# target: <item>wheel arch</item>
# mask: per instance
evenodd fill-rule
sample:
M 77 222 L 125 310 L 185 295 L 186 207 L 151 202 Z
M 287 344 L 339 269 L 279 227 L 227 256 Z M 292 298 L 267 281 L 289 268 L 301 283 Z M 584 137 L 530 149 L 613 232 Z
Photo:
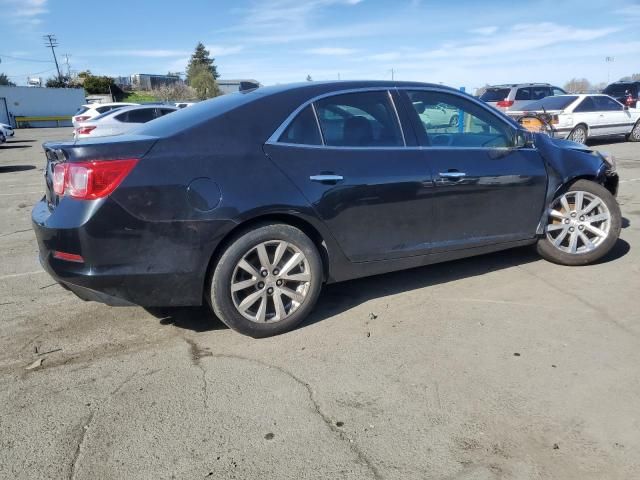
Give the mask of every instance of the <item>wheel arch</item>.
M 206 272 L 203 293 L 205 295 L 211 280 L 212 272 L 219 258 L 223 253 L 229 244 L 245 232 L 261 225 L 272 223 L 281 223 L 290 225 L 299 229 L 309 237 L 317 248 L 321 258 L 323 271 L 323 282 L 329 278 L 330 270 L 330 263 L 329 248 L 326 236 L 321 233 L 319 229 L 310 222 L 298 215 L 289 212 L 285 213 L 281 212 L 273 212 L 255 215 L 240 222 L 227 232 L 215 248 L 210 256 Z

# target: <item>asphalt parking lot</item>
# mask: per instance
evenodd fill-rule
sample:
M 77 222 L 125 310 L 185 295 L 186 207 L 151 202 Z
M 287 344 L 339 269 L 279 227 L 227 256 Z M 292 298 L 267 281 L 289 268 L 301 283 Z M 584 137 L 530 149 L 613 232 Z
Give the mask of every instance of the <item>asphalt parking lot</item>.
M 114 308 L 82 301 L 53 282 L 37 263 L 37 246 L 30 225 L 30 206 L 42 196 L 43 141 L 68 137 L 71 128 L 17 130 L 16 137 L 0 147 L 0 477 L 10 479 L 202 478 L 269 479 L 345 478 L 362 479 L 637 479 L 640 461 L 640 144 L 600 142 L 593 147 L 615 153 L 622 180 L 619 197 L 624 218 L 622 236 L 611 255 L 595 266 L 569 268 L 546 263 L 527 248 L 328 286 L 310 320 L 294 332 L 270 339 L 254 340 L 230 331 L 201 309 Z

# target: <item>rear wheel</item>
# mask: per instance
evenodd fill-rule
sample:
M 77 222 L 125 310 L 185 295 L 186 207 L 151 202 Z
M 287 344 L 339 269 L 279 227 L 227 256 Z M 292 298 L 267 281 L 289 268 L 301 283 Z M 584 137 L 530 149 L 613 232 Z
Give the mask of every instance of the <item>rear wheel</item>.
M 245 232 L 234 239 L 222 254 L 212 274 L 210 292 L 210 301 L 215 314 L 229 327 L 241 333 L 257 338 L 281 334 L 297 326 L 313 309 L 321 289 L 323 274 L 320 256 L 313 242 L 300 229 L 284 224 L 266 224 Z
M 581 144 L 586 144 L 588 138 L 588 134 L 586 126 L 582 125 L 578 125 L 571 131 L 567 139 Z
M 453 127 L 458 126 L 459 118 L 460 117 L 456 114 L 453 114 L 451 118 L 449 124 L 449 125 Z
M 627 140 L 633 142 L 640 142 L 640 120 L 638 120 L 634 126 L 630 134 L 628 135 Z
M 580 180 L 572 184 L 567 191 L 556 197 L 549 208 L 548 223 L 545 229 L 545 237 L 538 240 L 537 249 L 542 257 L 552 262 L 564 265 L 585 265 L 596 261 L 609 252 L 618 239 L 621 227 L 621 213 L 616 200 L 611 193 L 599 184 L 586 180 Z

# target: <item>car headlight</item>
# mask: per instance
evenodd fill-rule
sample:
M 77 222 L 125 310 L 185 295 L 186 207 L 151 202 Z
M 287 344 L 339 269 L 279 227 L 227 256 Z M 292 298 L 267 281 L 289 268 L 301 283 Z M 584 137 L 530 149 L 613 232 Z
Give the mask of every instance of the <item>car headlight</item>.
M 615 171 L 616 169 L 616 161 L 615 157 L 612 153 L 608 152 L 599 152 L 601 157 L 604 161 L 606 163 L 609 165 L 611 170 Z

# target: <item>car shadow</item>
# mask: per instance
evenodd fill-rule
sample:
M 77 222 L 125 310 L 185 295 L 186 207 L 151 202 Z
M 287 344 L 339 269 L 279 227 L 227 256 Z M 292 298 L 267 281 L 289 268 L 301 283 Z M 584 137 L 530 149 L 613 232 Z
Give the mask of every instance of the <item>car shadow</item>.
M 13 139 L 11 140 L 7 140 L 7 143 L 32 143 L 37 142 L 37 140 L 31 139 Z
M 0 150 L 13 149 L 17 149 L 32 148 L 32 144 L 22 145 L 18 145 L 12 144 L 13 142 L 12 143 L 8 143 L 0 144 Z
M 372 299 L 384 297 L 497 271 L 538 261 L 540 257 L 531 246 L 519 248 L 411 269 L 332 284 L 324 286 L 322 292 L 314 310 L 298 328 L 304 328 L 349 310 Z M 207 306 L 191 307 L 144 308 L 159 320 L 162 325 L 171 325 L 198 333 L 229 328 L 215 316 Z M 630 245 L 620 238 L 611 251 L 595 264 L 601 264 L 617 260 L 630 252 Z
M 14 165 L 10 166 L 0 166 L 0 173 L 4 173 L 19 172 L 24 171 L 31 170 L 36 168 L 36 166 L 32 165 Z

